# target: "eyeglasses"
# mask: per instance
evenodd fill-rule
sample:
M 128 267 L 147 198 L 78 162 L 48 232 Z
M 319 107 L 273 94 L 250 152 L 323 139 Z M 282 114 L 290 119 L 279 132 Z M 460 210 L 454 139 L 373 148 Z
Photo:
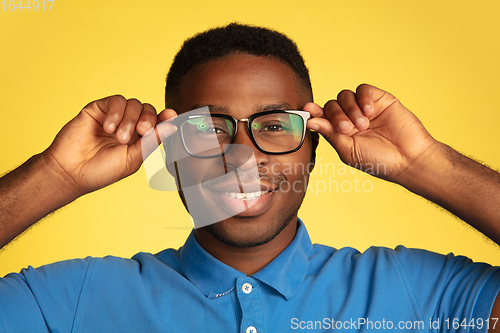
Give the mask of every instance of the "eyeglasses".
M 238 131 L 238 122 L 246 122 L 248 126 L 248 131 L 251 140 L 257 149 L 265 154 L 278 155 L 291 153 L 297 151 L 303 144 L 306 132 L 306 124 L 311 115 L 307 111 L 283 110 L 274 110 L 256 113 L 246 119 L 237 119 L 229 115 L 205 113 L 181 115 L 174 120 L 174 124 L 179 128 L 182 144 L 187 153 L 192 156 L 205 158 L 219 156 L 227 153 L 235 139 Z

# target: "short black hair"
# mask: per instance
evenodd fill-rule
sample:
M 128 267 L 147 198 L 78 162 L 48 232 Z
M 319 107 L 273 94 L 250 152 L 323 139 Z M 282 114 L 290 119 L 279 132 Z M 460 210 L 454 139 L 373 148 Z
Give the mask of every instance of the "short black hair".
M 198 34 L 186 40 L 176 55 L 168 73 L 166 82 L 165 103 L 174 94 L 178 92 L 183 77 L 193 66 L 236 53 L 242 53 L 251 55 L 272 57 L 288 65 L 295 73 L 300 84 L 305 88 L 312 98 L 312 88 L 308 70 L 296 45 L 289 37 L 272 29 L 236 23 L 232 23 L 225 26 L 214 28 Z

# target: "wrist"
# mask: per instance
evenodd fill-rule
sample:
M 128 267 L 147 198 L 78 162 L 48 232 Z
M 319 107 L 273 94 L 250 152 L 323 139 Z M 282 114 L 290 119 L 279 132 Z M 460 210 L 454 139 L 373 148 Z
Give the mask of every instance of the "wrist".
M 426 198 L 433 197 L 433 193 L 442 193 L 441 188 L 450 174 L 452 166 L 451 156 L 454 151 L 452 148 L 438 141 L 433 142 L 424 152 L 408 165 L 402 173 L 398 183 L 409 190 Z
M 78 186 L 76 182 L 60 165 L 46 150 L 42 153 L 34 156 L 35 160 L 34 165 L 35 166 L 34 171 L 40 186 L 46 189 L 48 193 L 61 203 L 61 206 L 71 202 L 86 193 Z
M 69 190 L 63 186 L 60 175 L 52 169 L 41 153 L 32 157 L 19 167 L 15 169 L 0 179 L 0 248 L 8 243 L 33 224 L 47 215 L 77 198 L 74 191 Z

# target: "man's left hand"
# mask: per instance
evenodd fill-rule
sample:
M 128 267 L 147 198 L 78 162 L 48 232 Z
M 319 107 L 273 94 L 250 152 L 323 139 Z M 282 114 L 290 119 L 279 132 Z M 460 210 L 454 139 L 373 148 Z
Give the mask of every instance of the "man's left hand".
M 399 102 L 399 100 L 389 93 L 370 85 L 362 84 L 354 91 L 344 90 L 338 94 L 337 99 L 328 101 L 323 108 L 313 102 L 305 105 L 304 110 L 309 111 L 312 118 L 307 122 L 307 127 L 320 133 L 335 149 L 344 163 L 390 181 L 403 184 L 408 168 L 421 167 L 420 163 L 427 163 L 429 154 L 432 157 L 433 150 L 438 148 L 439 144 L 427 131 L 417 117 Z

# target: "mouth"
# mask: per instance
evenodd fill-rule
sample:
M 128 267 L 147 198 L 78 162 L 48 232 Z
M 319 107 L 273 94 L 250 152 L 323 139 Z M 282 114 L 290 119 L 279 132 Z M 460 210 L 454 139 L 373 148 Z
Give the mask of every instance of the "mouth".
M 235 192 L 223 192 L 222 194 L 238 200 L 246 201 L 255 200 L 272 191 L 258 191 L 256 192 L 245 193 Z
M 225 175 L 205 181 L 202 184 L 207 202 L 212 202 L 211 207 L 217 211 L 216 215 L 222 215 L 224 219 L 235 217 L 251 217 L 260 215 L 267 211 L 271 206 L 283 180 L 281 177 L 271 177 L 254 172 L 248 172 L 244 173 L 240 172 Z
M 274 195 L 276 194 L 277 189 L 271 190 L 265 190 L 249 192 L 221 192 L 208 189 L 209 194 L 215 202 L 217 207 L 225 213 L 226 218 L 235 217 L 248 217 L 257 216 L 262 214 L 269 209 L 272 203 Z

